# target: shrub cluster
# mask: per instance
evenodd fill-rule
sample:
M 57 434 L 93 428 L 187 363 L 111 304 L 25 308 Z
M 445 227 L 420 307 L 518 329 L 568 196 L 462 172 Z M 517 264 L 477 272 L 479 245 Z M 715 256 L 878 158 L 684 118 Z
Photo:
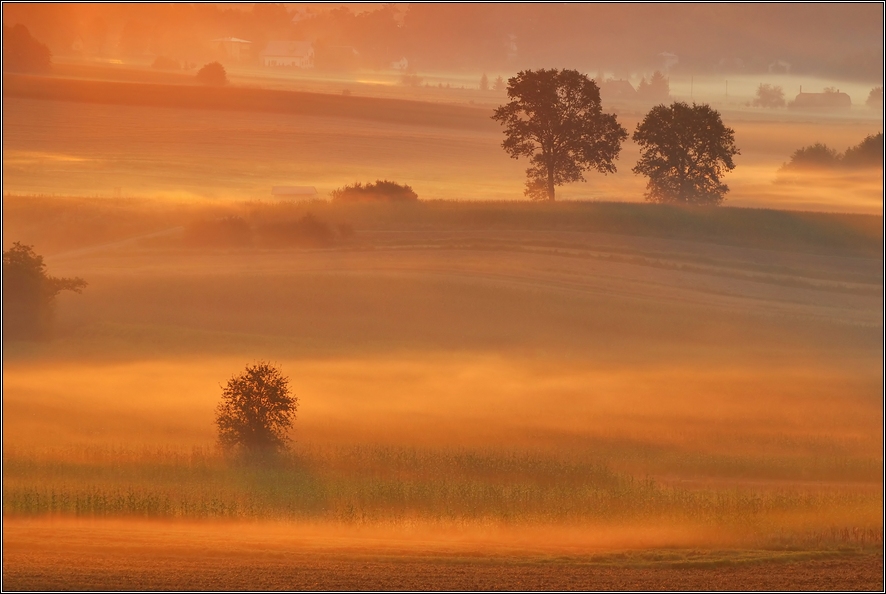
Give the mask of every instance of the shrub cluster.
M 418 196 L 410 186 L 386 180 L 376 180 L 376 182 L 364 185 L 360 182 L 334 190 L 331 194 L 333 202 L 356 202 L 371 201 L 394 202 L 414 202 L 418 200 Z
M 790 161 L 784 165 L 781 169 L 788 170 L 848 168 L 863 168 L 882 167 L 884 157 L 883 132 L 869 135 L 857 145 L 849 148 L 842 154 L 822 143 L 818 143 L 796 150 L 792 155 Z
M 252 225 L 240 216 L 232 216 L 194 221 L 185 228 L 184 244 L 196 247 L 221 247 L 232 248 L 257 246 L 274 248 L 289 247 L 328 247 L 340 239 L 348 239 L 354 235 L 354 229 L 348 224 L 331 225 L 309 213 L 300 218 L 259 223 Z
M 222 64 L 218 62 L 213 62 L 205 65 L 196 73 L 196 78 L 199 83 L 209 86 L 225 86 L 228 82 L 226 72 Z

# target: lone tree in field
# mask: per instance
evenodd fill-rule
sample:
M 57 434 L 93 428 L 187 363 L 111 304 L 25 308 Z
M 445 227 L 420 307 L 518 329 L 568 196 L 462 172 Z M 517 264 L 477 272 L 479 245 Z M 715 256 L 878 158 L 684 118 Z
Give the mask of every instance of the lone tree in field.
M 288 447 L 289 440 L 287 433 L 295 417 L 298 400 L 290 391 L 287 378 L 282 375 L 279 369 L 265 362 L 260 362 L 246 368 L 242 374 L 231 378 L 223 389 L 222 400 L 217 409 L 216 423 L 219 431 L 219 442 L 224 449 L 231 451 L 239 448 L 250 454 L 264 454 L 275 453 Z
M 761 83 L 758 87 L 756 93 L 755 98 L 752 102 L 752 106 L 756 107 L 771 108 L 778 108 L 786 106 L 783 90 L 781 86 L 777 86 Z
M 734 131 L 723 124 L 719 113 L 706 104 L 690 106 L 682 102 L 676 102 L 669 106 L 660 105 L 653 108 L 638 125 L 632 137 L 641 147 L 641 157 L 632 172 L 649 177 L 646 196 L 647 201 L 662 203 L 677 203 L 695 205 L 720 205 L 729 187 L 719 181 L 725 172 L 734 169 L 733 156 L 741 153 L 734 143 Z
M 80 293 L 87 284 L 82 278 L 58 278 L 49 276 L 46 272 L 43 257 L 35 253 L 32 247 L 15 242 L 10 249 L 3 252 L 2 264 L 3 296 L 3 338 L 38 338 L 48 331 L 53 320 L 56 296 L 62 291 L 68 290 Z
M 555 185 L 584 180 L 583 172 L 592 169 L 605 174 L 617 171 L 613 162 L 618 156 L 622 143 L 627 137 L 627 132 L 617 121 L 615 115 L 602 113 L 600 94 L 597 84 L 585 75 L 573 70 L 542 69 L 535 71 L 522 71 L 508 81 L 507 93 L 510 102 L 496 109 L 492 118 L 505 126 L 506 139 L 501 143 L 504 150 L 513 158 L 528 157 L 531 165 L 527 170 L 526 195 L 533 200 L 555 200 Z
M 224 86 L 228 83 L 226 72 L 222 64 L 218 62 L 213 62 L 205 65 L 197 72 L 196 77 L 197 81 L 208 86 Z

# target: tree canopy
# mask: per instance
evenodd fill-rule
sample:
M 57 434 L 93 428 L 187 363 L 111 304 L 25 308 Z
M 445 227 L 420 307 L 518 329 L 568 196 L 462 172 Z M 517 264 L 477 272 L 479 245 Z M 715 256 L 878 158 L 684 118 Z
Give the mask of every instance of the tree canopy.
M 755 107 L 774 108 L 784 107 L 786 104 L 782 87 L 780 86 L 761 83 L 757 89 L 755 97 L 751 104 Z
M 45 72 L 51 69 L 51 53 L 47 46 L 32 37 L 28 29 L 23 24 L 17 24 L 13 26 L 3 25 L 3 70 L 21 72 Z
M 35 253 L 32 247 L 15 242 L 11 248 L 3 252 L 3 338 L 35 338 L 47 333 L 53 318 L 56 296 L 62 291 L 68 290 L 80 293 L 87 284 L 82 278 L 58 278 L 47 275 L 43 257 Z
M 205 85 L 212 86 L 222 86 L 228 83 L 226 72 L 222 64 L 218 62 L 212 62 L 205 65 L 197 72 L 196 77 L 199 82 Z
M 734 130 L 725 126 L 718 112 L 705 104 L 690 106 L 683 102 L 676 102 L 669 106 L 660 105 L 653 108 L 638 125 L 632 137 L 641 147 L 641 157 L 633 169 L 634 173 L 648 176 L 646 199 L 652 202 L 700 205 L 707 204 L 720 205 L 729 188 L 720 181 L 725 172 L 734 169 L 733 156 L 741 153 L 734 143 Z
M 526 195 L 535 200 L 555 200 L 555 186 L 577 181 L 585 181 L 584 172 L 593 169 L 605 174 L 617 171 L 613 162 L 618 156 L 622 143 L 627 137 L 627 131 L 617 122 L 615 114 L 603 114 L 599 89 L 596 83 L 585 75 L 573 70 L 542 69 L 535 71 L 522 71 L 508 81 L 507 93 L 510 101 L 494 111 L 493 119 L 504 125 L 506 138 L 501 145 L 512 158 L 529 157 L 530 166 L 527 170 Z
M 286 448 L 290 440 L 287 434 L 295 417 L 298 400 L 290 391 L 288 378 L 284 377 L 279 369 L 266 362 L 259 362 L 247 367 L 244 372 L 231 378 L 223 389 L 222 400 L 217 409 L 216 424 L 219 431 L 219 442 L 224 449 L 229 450 L 240 448 L 251 454 L 273 453 Z

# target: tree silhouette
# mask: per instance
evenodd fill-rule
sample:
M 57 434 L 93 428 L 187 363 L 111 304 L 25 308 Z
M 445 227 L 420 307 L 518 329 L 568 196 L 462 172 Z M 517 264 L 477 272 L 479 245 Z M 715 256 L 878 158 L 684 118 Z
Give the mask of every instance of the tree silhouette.
M 883 104 L 883 86 L 881 86 L 872 88 L 866 100 L 866 106 L 872 109 L 878 110 L 882 110 Z
M 3 338 L 36 338 L 45 334 L 49 329 L 53 318 L 56 296 L 62 291 L 68 290 L 80 293 L 87 284 L 82 278 L 56 278 L 47 275 L 42 256 L 36 254 L 32 247 L 15 242 L 11 248 L 3 252 Z
M 292 426 L 299 399 L 290 393 L 287 378 L 282 375 L 279 369 L 261 361 L 251 366 L 247 366 L 244 372 L 231 378 L 223 389 L 222 400 L 217 409 L 216 425 L 219 431 L 219 441 L 222 447 L 229 451 L 240 448 L 251 454 L 274 453 L 287 447 L 289 440 L 287 432 Z
M 690 106 L 683 102 L 676 102 L 669 106 L 660 105 L 653 108 L 638 125 L 632 137 L 641 147 L 641 157 L 632 172 L 648 176 L 646 199 L 651 202 L 720 205 L 729 187 L 719 181 L 725 172 L 734 169 L 733 156 L 741 153 L 734 143 L 734 130 L 724 126 L 719 113 L 706 104 Z
M 51 68 L 51 53 L 47 46 L 33 38 L 27 28 L 20 23 L 13 26 L 3 25 L 3 71 L 30 72 L 48 72 Z
M 644 77 L 638 85 L 637 94 L 641 99 L 655 101 L 667 101 L 670 96 L 669 83 L 668 79 L 659 71 L 655 71 L 648 83 Z
M 480 80 L 479 86 L 479 90 L 484 92 L 489 90 L 489 84 L 487 76 L 485 73 L 483 73 Z
M 627 132 L 617 121 L 615 115 L 602 113 L 599 87 L 593 80 L 574 70 L 541 69 L 536 71 L 522 71 L 508 81 L 509 103 L 496 109 L 492 118 L 505 126 L 506 139 L 501 143 L 504 150 L 513 158 L 528 157 L 531 165 L 527 170 L 526 195 L 535 200 L 555 200 L 555 185 L 584 180 L 583 172 L 592 169 L 605 174 L 617 171 L 613 162 L 618 156 L 622 143 L 627 137 Z
M 225 68 L 218 62 L 213 62 L 205 65 L 199 70 L 196 76 L 199 83 L 210 86 L 222 86 L 228 83 Z
M 755 98 L 752 103 L 753 107 L 776 108 L 785 106 L 784 93 L 782 87 L 761 83 L 758 87 Z

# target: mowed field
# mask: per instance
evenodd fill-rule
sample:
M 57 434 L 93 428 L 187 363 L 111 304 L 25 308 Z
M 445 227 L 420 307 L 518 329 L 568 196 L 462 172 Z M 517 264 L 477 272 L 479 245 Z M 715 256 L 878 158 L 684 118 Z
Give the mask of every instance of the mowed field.
M 810 215 L 733 209 L 687 210 L 637 205 L 426 204 L 353 206 L 7 197 L 4 201 L 4 235 L 34 244 L 54 276 L 81 276 L 90 283 L 82 295 L 61 295 L 56 332 L 50 341 L 4 343 L 4 587 L 12 589 L 878 589 L 882 587 L 882 221 L 878 216 Z M 279 363 L 300 400 L 292 453 L 271 466 L 255 466 L 224 458 L 214 447 L 214 412 L 223 382 L 259 358 Z M 306 215 L 355 229 L 323 248 L 225 247 L 187 243 L 194 222 L 234 214 L 254 225 Z
M 348 96 L 241 87 L 213 90 L 193 86 L 9 76 L 4 81 L 3 192 L 21 195 L 59 195 L 228 200 L 269 199 L 272 185 L 314 185 L 322 198 L 344 184 L 389 179 L 412 185 L 422 199 L 477 200 L 522 200 L 525 162 L 510 159 L 501 148 L 502 128 L 491 119 L 495 96 L 474 105 L 440 97 L 436 103 L 383 97 Z M 727 203 L 735 206 L 873 213 L 882 210 L 882 181 L 879 172 L 821 174 L 809 179 L 786 178 L 777 172 L 795 150 L 820 141 L 841 151 L 882 130 L 882 121 L 855 112 L 850 116 L 723 108 L 724 123 L 736 129 L 736 169 L 725 178 L 731 188 Z M 588 181 L 558 188 L 561 200 L 641 201 L 646 181 L 631 172 L 640 152 L 630 139 L 623 146 L 615 175 L 587 174 Z M 603 106 L 616 114 L 630 134 L 645 113 L 637 106 Z M 197 109 L 203 99 L 216 109 Z

